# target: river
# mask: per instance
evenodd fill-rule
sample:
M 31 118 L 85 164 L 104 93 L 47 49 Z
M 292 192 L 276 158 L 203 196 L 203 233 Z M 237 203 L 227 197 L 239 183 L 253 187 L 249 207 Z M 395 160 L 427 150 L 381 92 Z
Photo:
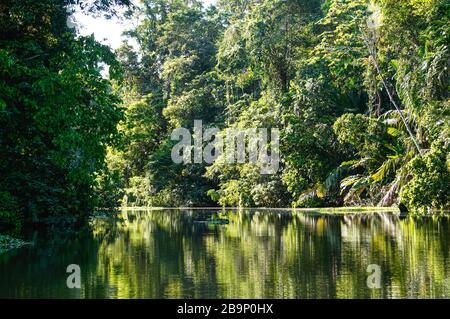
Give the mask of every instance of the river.
M 221 214 L 215 210 L 160 209 L 122 211 L 119 219 L 99 218 L 92 220 L 90 227 L 84 231 L 68 233 L 63 231 L 31 232 L 26 236 L 35 244 L 0 255 L 0 298 L 450 298 L 450 218 L 446 216 L 414 216 L 401 217 L 396 213 L 376 213 L 322 214 L 315 212 L 296 212 L 276 210 L 230 210 Z M 79 265 L 81 272 L 81 289 L 69 289 L 65 283 L 69 274 L 65 271 L 70 264 Z M 378 269 L 375 287 L 368 285 L 368 279 L 374 269 Z

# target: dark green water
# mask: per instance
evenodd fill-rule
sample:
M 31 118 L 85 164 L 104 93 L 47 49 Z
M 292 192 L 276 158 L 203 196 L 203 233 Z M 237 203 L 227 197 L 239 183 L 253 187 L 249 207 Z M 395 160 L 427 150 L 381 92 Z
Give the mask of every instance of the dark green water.
M 197 221 L 211 217 L 212 211 L 163 210 L 153 211 L 123 212 L 123 221 L 100 219 L 93 221 L 91 230 L 69 235 L 53 230 L 46 235 L 37 232 L 29 235 L 35 245 L 0 255 L 0 297 L 33 298 L 251 298 L 450 298 L 450 217 L 411 217 L 401 218 L 391 213 L 343 215 L 339 216 L 273 211 L 254 211 L 228 212 L 229 225 L 214 225 Z M 81 289 L 68 289 L 66 285 L 66 266 L 77 263 L 81 269 Z M 367 266 L 374 263 L 381 267 L 381 289 L 369 289 L 367 285 Z

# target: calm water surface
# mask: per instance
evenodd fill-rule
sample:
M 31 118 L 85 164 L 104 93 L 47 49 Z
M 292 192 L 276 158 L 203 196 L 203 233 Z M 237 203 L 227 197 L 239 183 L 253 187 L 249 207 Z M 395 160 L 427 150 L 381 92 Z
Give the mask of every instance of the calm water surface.
M 393 213 L 334 215 L 323 215 L 311 213 L 272 211 L 226 211 L 229 224 L 213 224 L 200 221 L 210 218 L 216 212 L 192 210 L 149 210 L 145 211 L 123 211 L 121 220 L 97 219 L 93 221 L 90 229 L 81 233 L 51 231 L 46 234 L 36 232 L 28 235 L 35 245 L 0 255 L 0 297 L 6 298 L 266 298 L 450 298 L 450 217 L 399 217 Z M 81 268 L 82 289 L 68 289 L 66 285 L 66 266 L 77 263 Z M 380 265 L 382 272 L 380 289 L 368 289 L 367 284 L 367 267 L 371 264 Z

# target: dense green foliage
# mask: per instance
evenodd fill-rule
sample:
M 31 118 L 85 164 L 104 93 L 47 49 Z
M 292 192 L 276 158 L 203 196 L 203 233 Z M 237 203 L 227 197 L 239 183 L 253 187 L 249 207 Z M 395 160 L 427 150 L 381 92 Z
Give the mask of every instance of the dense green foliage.
M 139 205 L 173 206 L 184 205 L 204 205 L 213 204 L 206 192 L 215 185 L 203 177 L 206 168 L 199 164 L 187 166 L 174 164 L 171 158 L 171 150 L 174 143 L 170 139 L 170 134 L 174 128 L 181 127 L 192 128 L 195 120 L 203 120 L 204 126 L 214 126 L 223 124 L 223 116 L 225 93 L 222 80 L 215 70 L 217 49 L 215 44 L 219 39 L 223 23 L 215 9 L 204 11 L 199 1 L 186 2 L 182 1 L 145 1 L 139 13 L 142 17 L 140 25 L 128 34 L 138 41 L 140 49 L 136 53 L 129 45 L 125 45 L 118 51 L 118 56 L 125 66 L 125 83 L 123 87 L 126 110 L 126 119 L 119 128 L 123 135 L 123 146 L 111 152 L 110 166 L 119 170 L 124 178 L 128 203 Z
M 109 64 L 111 79 L 120 79 L 120 66 L 109 48 L 96 42 L 93 37 L 77 37 L 75 30 L 68 27 L 69 5 L 76 5 L 79 1 L 46 0 L 42 1 L 22 0 L 3 0 L 0 4 L 0 167 L 0 222 L 13 223 L 19 226 L 23 222 L 38 222 L 51 218 L 57 218 L 69 214 L 80 217 L 84 216 L 99 203 L 93 190 L 100 185 L 96 181 L 96 175 L 101 173 L 105 165 L 106 146 L 111 144 L 117 134 L 116 125 L 123 116 L 119 107 L 120 97 L 112 93 L 110 81 L 102 77 L 100 63 Z M 94 12 L 106 9 L 106 1 L 94 1 L 85 9 Z
M 127 142 L 124 148 L 114 151 L 111 164 L 122 172 L 128 198 L 127 204 L 168 206 L 208 204 L 205 193 L 217 204 L 231 206 L 317 206 L 372 205 L 389 206 L 402 201 L 412 210 L 440 209 L 449 208 L 448 174 L 449 164 L 448 36 L 449 32 L 448 0 L 375 1 L 353 0 L 305 1 L 301 0 L 219 1 L 215 7 L 203 9 L 198 1 L 146 1 L 136 15 L 141 17 L 139 26 L 128 33 L 141 44 L 136 52 L 128 45 L 123 45 L 119 55 L 126 68 L 127 80 L 124 89 L 128 116 L 122 131 Z M 257 163 L 227 165 L 220 156 L 212 166 L 198 164 L 182 165 L 172 164 L 170 133 L 174 127 L 192 128 L 194 119 L 202 119 L 209 126 L 215 125 L 223 129 L 261 127 L 280 128 L 282 133 L 281 168 L 276 175 L 260 175 Z
M 95 207 L 108 207 L 117 205 L 190 206 L 226 205 L 233 206 L 313 207 L 352 205 L 389 206 L 403 202 L 410 210 L 449 209 L 449 133 L 449 0 L 224 0 L 206 9 L 199 0 L 143 0 L 136 8 L 125 0 L 107 1 L 43 0 L 3 0 L 0 5 L 0 222 L 19 226 L 24 221 L 36 222 L 68 215 L 83 217 Z M 171 131 L 177 127 L 193 128 L 194 120 L 202 120 L 204 129 L 218 126 L 224 135 L 231 128 L 279 128 L 281 132 L 281 165 L 277 174 L 263 176 L 259 170 L 260 163 L 226 164 L 222 155 L 212 164 L 175 164 L 171 158 Z M 75 6 L 93 14 L 116 15 L 113 4 L 130 6 L 126 18 L 137 18 L 137 26 L 127 32 L 128 38 L 137 41 L 138 47 L 126 43 L 114 54 L 91 37 L 80 37 L 66 23 Z M 103 64 L 109 65 L 109 79 L 101 75 Z

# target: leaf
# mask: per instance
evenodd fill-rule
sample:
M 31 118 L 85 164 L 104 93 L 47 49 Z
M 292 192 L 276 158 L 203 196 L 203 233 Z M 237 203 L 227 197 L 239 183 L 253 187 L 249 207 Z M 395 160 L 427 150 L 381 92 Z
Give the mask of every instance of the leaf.
M 387 132 L 390 135 L 394 137 L 395 137 L 399 136 L 401 132 L 397 128 L 393 127 L 388 127 Z

